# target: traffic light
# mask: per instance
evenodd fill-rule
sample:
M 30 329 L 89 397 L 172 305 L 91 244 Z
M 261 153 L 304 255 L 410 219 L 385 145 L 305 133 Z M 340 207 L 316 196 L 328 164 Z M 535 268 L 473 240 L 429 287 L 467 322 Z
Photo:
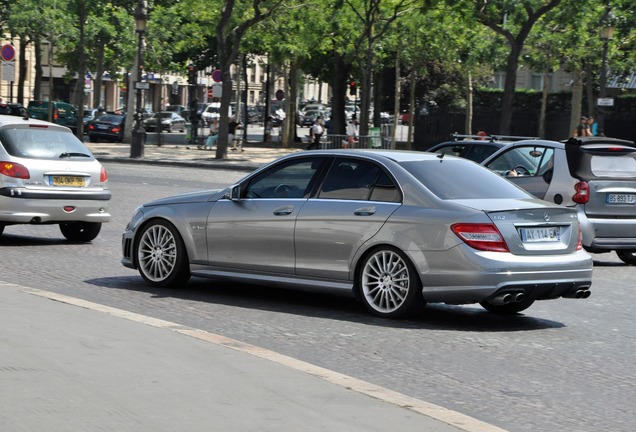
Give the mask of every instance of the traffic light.
M 357 91 L 356 87 L 356 83 L 355 81 L 351 81 L 349 85 L 349 91 L 351 95 L 356 95 L 356 91 Z
M 196 85 L 197 83 L 197 69 L 195 65 L 191 64 L 187 66 L 188 72 L 188 83 L 191 85 Z

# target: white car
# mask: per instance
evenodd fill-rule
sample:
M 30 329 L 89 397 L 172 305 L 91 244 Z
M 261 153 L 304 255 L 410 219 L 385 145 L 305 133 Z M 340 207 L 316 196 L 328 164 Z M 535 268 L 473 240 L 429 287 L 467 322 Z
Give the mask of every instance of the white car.
M 0 236 L 6 226 L 18 224 L 58 224 L 64 237 L 73 242 L 90 242 L 100 233 L 101 223 L 110 221 L 107 205 L 112 195 L 107 186 L 108 178 L 106 170 L 85 145 L 66 127 L 34 119 L 0 115 Z

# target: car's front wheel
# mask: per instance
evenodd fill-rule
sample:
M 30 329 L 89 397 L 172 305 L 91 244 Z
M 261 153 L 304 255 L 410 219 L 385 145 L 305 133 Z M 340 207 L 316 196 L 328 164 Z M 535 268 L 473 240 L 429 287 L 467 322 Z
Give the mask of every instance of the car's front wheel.
M 65 222 L 59 224 L 60 230 L 64 237 L 71 242 L 89 242 L 96 238 L 101 229 L 101 223 L 97 222 Z
M 409 316 L 425 305 L 421 292 L 422 287 L 414 267 L 402 252 L 390 247 L 381 247 L 373 250 L 365 257 L 357 277 L 357 281 L 360 297 L 368 310 L 374 315 L 385 318 L 400 318 Z
M 636 265 L 636 250 L 617 250 L 616 252 L 618 257 L 625 263 L 631 265 Z
M 176 228 L 167 221 L 157 220 L 151 222 L 142 228 L 136 246 L 136 257 L 140 274 L 147 283 L 153 286 L 163 287 L 180 285 L 184 283 L 190 278 L 190 274 L 187 253 L 181 237 Z

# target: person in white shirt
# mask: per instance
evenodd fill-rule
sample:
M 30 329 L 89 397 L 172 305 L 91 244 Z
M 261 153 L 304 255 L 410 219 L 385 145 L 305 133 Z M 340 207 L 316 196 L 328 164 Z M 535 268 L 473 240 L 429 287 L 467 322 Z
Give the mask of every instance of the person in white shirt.
M 316 148 L 320 148 L 320 140 L 324 131 L 324 129 L 321 123 L 321 118 L 317 117 L 315 121 L 314 125 L 312 125 L 310 133 L 311 133 L 311 141 L 306 150 L 311 150 Z

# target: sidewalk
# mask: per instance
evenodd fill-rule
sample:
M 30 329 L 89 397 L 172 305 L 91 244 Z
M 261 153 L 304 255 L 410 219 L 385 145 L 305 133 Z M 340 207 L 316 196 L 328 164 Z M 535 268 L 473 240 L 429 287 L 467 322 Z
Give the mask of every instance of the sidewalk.
M 260 348 L 207 332 L 58 294 L 0 281 L 0 303 L 4 306 L 0 318 L 0 377 L 2 384 L 0 395 L 0 429 L 4 431 L 112 431 L 123 432 L 224 431 L 295 432 L 330 431 L 362 432 L 390 430 L 404 432 L 505 432 L 500 429 L 463 415 L 395 392 Z
M 86 140 L 85 145 L 90 149 L 98 160 L 125 163 L 167 164 L 179 166 L 209 167 L 251 171 L 277 158 L 293 152 L 301 151 L 304 147 L 299 146 L 288 148 L 284 148 L 274 143 L 267 144 L 249 141 L 243 145 L 243 152 L 228 150 L 227 159 L 216 159 L 216 148 L 209 150 L 197 149 L 196 145 L 186 144 L 184 136 L 172 135 L 170 141 L 159 146 L 151 142 L 144 144 L 144 158 L 130 158 L 131 145 L 127 143 L 115 143 L 107 142 L 91 143 Z

